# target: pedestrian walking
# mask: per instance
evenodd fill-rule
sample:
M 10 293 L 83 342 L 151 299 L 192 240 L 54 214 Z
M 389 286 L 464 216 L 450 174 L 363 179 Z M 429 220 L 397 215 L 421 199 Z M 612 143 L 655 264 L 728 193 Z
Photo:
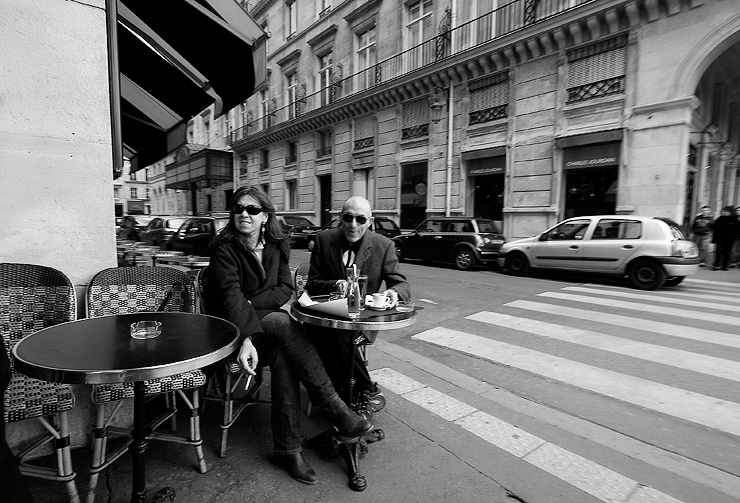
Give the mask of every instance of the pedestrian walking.
M 713 270 L 721 269 L 727 271 L 730 261 L 730 257 L 733 245 L 737 232 L 737 220 L 734 214 L 734 208 L 730 205 L 722 208 L 720 216 L 711 224 L 712 236 L 712 241 L 716 246 Z
M 711 208 L 707 205 L 701 207 L 700 213 L 696 216 L 692 225 L 692 229 L 693 239 L 699 250 L 700 258 L 700 266 L 705 267 L 708 260 L 708 253 L 711 240 L 711 225 L 712 221 L 711 214 Z
M 730 267 L 740 267 L 740 206 L 736 206 L 734 210 L 734 214 L 736 221 L 736 233 L 734 242 L 732 250 L 731 261 Z

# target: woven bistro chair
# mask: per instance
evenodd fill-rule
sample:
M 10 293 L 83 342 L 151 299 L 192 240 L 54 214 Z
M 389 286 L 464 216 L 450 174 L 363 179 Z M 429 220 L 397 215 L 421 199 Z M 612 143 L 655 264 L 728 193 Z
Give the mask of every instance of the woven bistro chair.
M 295 293 L 296 301 L 303 294 L 308 277 L 310 266 L 310 262 L 304 262 L 299 265 L 296 269 L 294 273 L 294 281 Z
M 203 405 L 211 401 L 217 402 L 222 405 L 223 410 L 219 456 L 224 457 L 226 453 L 229 429 L 233 425 L 244 410 L 250 406 L 258 404 L 269 405 L 270 401 L 259 399 L 264 380 L 263 371 L 264 367 L 258 366 L 255 377 L 249 388 L 243 396 L 237 398 L 233 397 L 242 383 L 246 382 L 248 375 L 234 357 L 230 357 L 214 365 L 209 373 L 208 381 L 203 398 Z M 207 314 L 204 292 L 208 279 L 208 266 L 200 270 L 196 282 L 198 287 L 201 304 L 200 309 L 202 313 Z
M 89 317 L 157 311 L 196 312 L 196 291 L 192 276 L 182 271 L 166 267 L 137 266 L 104 269 L 95 275 L 88 286 L 86 295 L 87 313 Z M 145 381 L 145 396 L 150 400 L 160 395 L 164 396 L 164 412 L 147 423 L 147 438 L 188 444 L 195 447 L 199 472 L 204 473 L 208 470 L 203 454 L 199 414 L 199 390 L 206 382 L 205 374 L 201 369 Z M 88 502 L 93 503 L 99 474 L 124 453 L 132 442 L 130 430 L 111 426 L 112 420 L 122 404 L 122 400 L 134 397 L 134 382 L 93 385 L 92 398 L 97 410 L 94 425 L 93 456 Z M 169 420 L 172 430 L 176 430 L 177 399 L 178 395 L 190 411 L 190 436 L 186 437 L 157 431 L 158 427 Z M 108 434 L 123 437 L 124 441 L 114 449 L 108 450 Z M 109 414 L 107 405 L 116 402 Z M 192 390 L 190 399 L 185 390 Z
M 79 502 L 70 452 L 70 438 L 68 412 L 74 407 L 75 398 L 69 385 L 38 380 L 23 375 L 11 368 L 11 379 L 4 398 L 4 422 L 9 423 L 36 418 L 44 427 L 44 433 L 32 444 L 17 455 L 21 472 L 26 475 L 65 483 L 70 501 Z M 12 263 L 0 263 L 0 331 L 12 365 L 11 350 L 21 339 L 39 330 L 76 319 L 76 304 L 74 286 L 62 272 L 52 268 L 39 265 Z M 56 452 L 57 468 L 41 467 L 31 463 L 26 459 L 40 447 L 51 442 Z

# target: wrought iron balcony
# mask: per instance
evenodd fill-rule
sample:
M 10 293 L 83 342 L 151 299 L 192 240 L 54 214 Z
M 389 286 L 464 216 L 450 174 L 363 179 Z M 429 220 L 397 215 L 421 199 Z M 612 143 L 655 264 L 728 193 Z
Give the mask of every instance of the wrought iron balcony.
M 300 118 L 311 112 L 340 102 L 382 84 L 394 81 L 413 72 L 523 29 L 584 5 L 594 3 L 598 0 L 514 0 L 480 17 L 452 29 L 445 29 L 443 21 L 438 34 L 427 41 L 370 66 L 345 78 L 338 79 L 314 93 L 303 96 L 298 101 L 276 109 L 272 109 L 269 117 L 262 117 L 242 127 L 244 132 L 235 131 L 229 138 L 230 143 L 247 138 L 247 132 L 252 135 Z M 479 111 L 478 115 L 489 113 L 485 111 Z M 331 100 L 325 99 L 328 91 Z M 499 114 L 500 109 L 490 113 Z

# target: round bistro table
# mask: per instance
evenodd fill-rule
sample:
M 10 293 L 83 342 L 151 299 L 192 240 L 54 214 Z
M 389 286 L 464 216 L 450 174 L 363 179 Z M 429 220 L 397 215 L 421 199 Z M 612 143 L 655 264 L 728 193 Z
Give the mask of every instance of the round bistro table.
M 47 381 L 71 384 L 99 384 L 134 382 L 134 401 L 132 502 L 146 502 L 145 457 L 147 446 L 145 435 L 144 380 L 168 376 L 204 367 L 221 360 L 238 348 L 239 329 L 228 321 L 208 315 L 174 312 L 141 312 L 133 314 L 114 315 L 76 320 L 46 328 L 24 338 L 14 348 L 15 368 L 28 376 Z M 130 325 L 136 321 L 153 320 L 162 322 L 162 332 L 157 338 L 140 340 L 130 337 Z
M 360 331 L 380 331 L 404 328 L 416 322 L 416 311 L 400 312 L 394 308 L 383 311 L 377 311 L 366 308 L 362 310 L 359 318 L 354 320 L 319 312 L 308 307 L 303 307 L 296 301 L 291 305 L 290 313 L 297 321 L 320 327 L 351 331 L 353 343 L 350 354 L 346 356 L 351 362 L 358 346 L 364 343 L 365 339 Z M 329 437 L 334 438 L 345 461 L 349 478 L 348 484 L 351 489 L 358 492 L 363 491 L 367 488 L 367 480 L 359 471 L 358 442 L 350 444 L 338 442 L 334 437 L 334 430 L 328 430 L 309 440 L 305 444 L 309 447 L 325 445 Z M 354 383 L 354 365 L 350 364 L 346 378 L 349 384 L 348 393 L 342 398 L 348 406 L 352 408 L 352 390 Z M 318 296 L 311 299 L 319 302 L 327 300 L 327 296 Z

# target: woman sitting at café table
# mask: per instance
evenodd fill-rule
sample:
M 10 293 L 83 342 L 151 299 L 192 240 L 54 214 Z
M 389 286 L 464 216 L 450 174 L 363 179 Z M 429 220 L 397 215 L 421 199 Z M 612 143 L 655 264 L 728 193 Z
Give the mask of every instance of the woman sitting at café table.
M 247 373 L 254 375 L 257 365 L 269 366 L 271 370 L 271 420 L 274 452 L 279 462 L 295 480 L 308 484 L 315 484 L 318 476 L 302 456 L 300 428 L 300 396 L 299 381 L 305 386 L 312 403 L 321 407 L 337 431 L 339 441 L 354 442 L 372 429 L 372 424 L 351 411 L 339 397 L 325 371 L 317 351 L 301 325 L 279 308 L 291 298 L 293 287 L 289 266 L 290 248 L 275 215 L 275 209 L 264 192 L 259 187 L 242 187 L 232 195 L 228 225 L 211 242 L 211 257 L 205 294 L 208 313 L 229 320 L 240 329 L 242 340 L 237 359 Z

